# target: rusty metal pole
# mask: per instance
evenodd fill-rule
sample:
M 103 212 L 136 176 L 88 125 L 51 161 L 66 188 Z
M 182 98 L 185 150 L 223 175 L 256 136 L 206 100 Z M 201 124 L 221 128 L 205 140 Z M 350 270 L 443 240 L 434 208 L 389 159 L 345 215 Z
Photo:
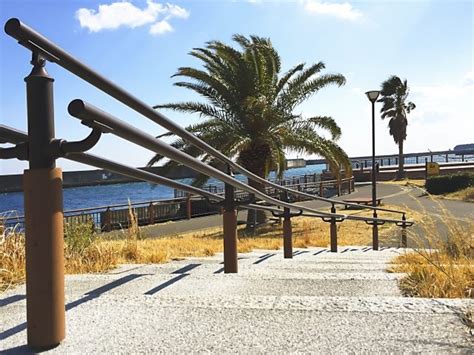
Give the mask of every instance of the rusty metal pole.
M 59 344 L 65 337 L 64 259 L 63 203 L 62 188 L 62 170 L 55 167 L 55 158 L 49 151 L 50 143 L 54 136 L 53 78 L 49 76 L 44 67 L 45 61 L 34 52 L 31 63 L 33 68 L 29 76 L 25 78 L 27 90 L 27 101 L 29 152 L 29 169 L 24 171 L 24 193 L 26 248 L 26 287 L 27 309 L 27 337 L 28 345 L 33 348 L 50 348 Z
M 331 252 L 337 252 L 337 229 L 336 220 L 333 216 L 331 219 L 330 226 L 330 246 Z M 331 208 L 331 213 L 336 214 L 336 209 L 334 203 Z
M 235 190 L 233 186 L 229 184 L 225 184 L 225 196 L 223 217 L 224 259 L 224 273 L 237 273 L 238 271 L 237 239 L 237 218 L 235 206 Z

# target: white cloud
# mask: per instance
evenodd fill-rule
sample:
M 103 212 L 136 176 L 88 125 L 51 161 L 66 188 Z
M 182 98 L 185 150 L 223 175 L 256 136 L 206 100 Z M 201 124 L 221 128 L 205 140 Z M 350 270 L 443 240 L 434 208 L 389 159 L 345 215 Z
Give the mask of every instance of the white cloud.
M 304 7 L 307 12 L 313 14 L 331 16 L 344 20 L 354 21 L 362 17 L 362 12 L 358 10 L 353 8 L 351 4 L 347 2 L 341 3 L 335 3 L 327 2 L 316 0 L 308 0 L 304 2 Z
M 464 79 L 464 85 L 467 86 L 473 86 L 474 84 L 474 72 L 472 69 L 471 71 L 467 73 Z
M 466 85 L 466 78 L 461 78 L 456 81 L 435 85 L 412 85 L 409 100 L 416 104 L 416 109 L 409 115 L 410 129 L 422 138 L 433 145 L 438 144 L 440 149 L 442 146 L 451 147 L 457 144 L 471 142 L 474 129 L 474 121 L 472 118 L 474 114 L 474 105 L 472 104 L 474 95 L 474 85 Z M 456 127 L 455 131 L 452 127 Z
M 155 35 L 162 34 L 169 32 L 172 32 L 173 30 L 172 26 L 166 20 L 162 20 L 153 24 L 150 28 L 150 33 Z
M 103 5 L 99 5 L 98 10 L 81 8 L 76 11 L 75 16 L 79 21 L 81 27 L 89 29 L 92 32 L 98 32 L 104 30 L 114 30 L 120 27 L 134 28 L 146 25 L 150 25 L 150 34 L 157 35 L 173 31 L 173 28 L 168 21 L 173 18 L 180 18 L 184 19 L 189 17 L 189 11 L 177 5 L 168 3 L 163 4 L 148 0 L 145 8 L 141 9 L 128 1 L 121 1 Z

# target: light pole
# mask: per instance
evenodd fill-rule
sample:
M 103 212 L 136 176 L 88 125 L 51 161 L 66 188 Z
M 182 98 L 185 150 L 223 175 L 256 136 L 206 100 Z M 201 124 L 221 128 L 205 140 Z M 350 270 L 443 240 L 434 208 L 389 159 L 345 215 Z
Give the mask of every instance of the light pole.
M 372 104 L 372 206 L 376 208 L 376 177 L 375 154 L 375 103 L 381 91 L 369 91 L 365 93 Z M 378 226 L 376 220 L 373 223 L 373 250 L 378 250 Z M 377 212 L 374 208 L 373 213 L 373 217 L 377 219 Z

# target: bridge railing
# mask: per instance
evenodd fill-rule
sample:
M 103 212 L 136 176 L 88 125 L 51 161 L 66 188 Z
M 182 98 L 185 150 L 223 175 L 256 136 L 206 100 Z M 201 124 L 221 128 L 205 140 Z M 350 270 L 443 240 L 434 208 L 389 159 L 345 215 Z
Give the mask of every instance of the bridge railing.
M 361 221 L 373 225 L 373 248 L 378 250 L 378 226 L 385 223 L 391 223 L 401 226 L 402 232 L 414 222 L 407 221 L 403 211 L 372 207 L 373 217 L 354 216 L 336 213 L 336 205 L 356 205 L 310 194 L 270 182 L 250 172 L 123 89 L 97 73 L 37 32 L 16 19 L 9 19 L 4 30 L 32 52 L 32 71 L 26 79 L 28 118 L 28 134 L 0 125 L 0 142 L 15 143 L 14 147 L 0 148 L 0 159 L 17 159 L 29 161 L 29 169 L 24 171 L 24 180 L 26 241 L 27 325 L 28 345 L 41 348 L 55 345 L 65 338 L 63 243 L 62 173 L 56 166 L 56 160 L 60 157 L 157 184 L 161 184 L 205 197 L 210 205 L 223 207 L 224 251 L 224 273 L 237 273 L 236 209 L 239 205 L 252 209 L 263 209 L 283 217 L 284 251 L 286 257 L 291 257 L 291 216 L 303 214 L 330 222 L 331 251 L 337 252 L 337 223 L 347 220 Z M 54 138 L 53 80 L 44 69 L 46 61 L 55 63 L 113 97 L 124 104 L 226 164 L 229 171 L 223 172 L 200 161 L 82 100 L 73 100 L 68 107 L 69 113 L 91 129 L 91 134 L 81 141 L 71 142 Z M 196 171 L 219 180 L 225 183 L 224 197 L 219 195 L 93 155 L 84 153 L 93 147 L 104 133 L 110 133 L 187 166 Z M 332 205 L 329 212 L 289 203 L 289 193 L 294 196 L 325 201 Z M 234 178 L 231 172 L 238 172 L 257 182 L 280 191 L 280 198 L 270 196 Z M 376 212 L 381 210 L 402 214 L 402 219 L 378 218 Z M 235 188 L 250 194 L 250 198 L 243 201 L 235 200 Z

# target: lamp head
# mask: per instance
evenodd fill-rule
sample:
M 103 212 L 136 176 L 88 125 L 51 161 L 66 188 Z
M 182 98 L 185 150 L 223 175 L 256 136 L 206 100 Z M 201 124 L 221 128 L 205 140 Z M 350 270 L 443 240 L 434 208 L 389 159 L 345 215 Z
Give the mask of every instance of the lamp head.
M 364 94 L 366 94 L 368 98 L 372 103 L 376 101 L 380 93 L 380 91 L 375 91 L 376 90 L 372 91 L 369 91 Z

